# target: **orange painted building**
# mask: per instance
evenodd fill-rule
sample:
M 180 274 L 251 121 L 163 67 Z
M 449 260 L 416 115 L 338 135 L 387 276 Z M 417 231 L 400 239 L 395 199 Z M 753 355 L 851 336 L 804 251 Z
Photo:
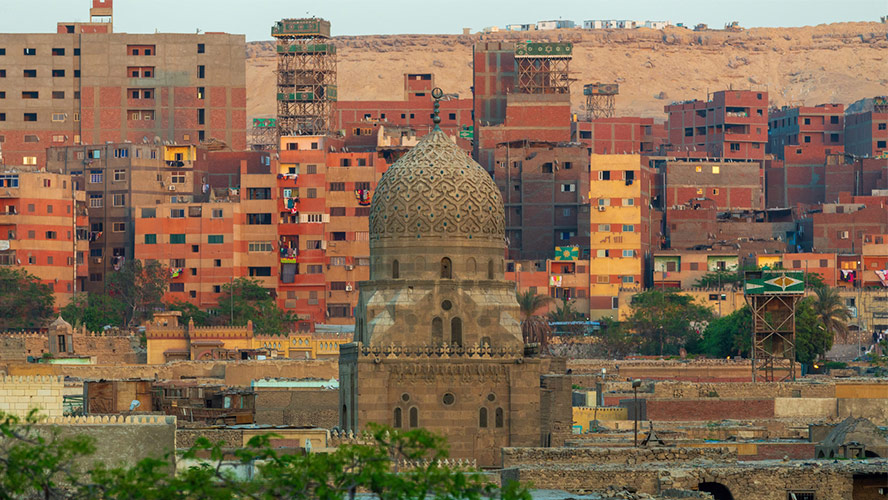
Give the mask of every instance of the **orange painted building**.
M 278 204 L 275 175 L 269 174 L 249 174 L 241 172 L 241 189 L 227 200 L 215 200 L 204 203 L 168 203 L 140 207 L 135 217 L 135 258 L 145 260 L 157 260 L 170 268 L 169 288 L 164 300 L 168 302 L 190 302 L 203 309 L 216 306 L 223 286 L 236 278 L 248 278 L 258 280 L 275 295 L 277 285 L 277 227 L 274 219 Z
M 861 260 L 862 268 L 860 272 L 859 281 L 862 287 L 866 288 L 871 287 L 879 288 L 888 286 L 888 234 L 866 234 L 863 236 Z
M 39 278 L 42 282 L 51 286 L 55 294 L 55 306 L 60 307 L 66 305 L 75 293 L 82 290 L 84 281 L 88 274 L 84 259 L 88 250 L 87 231 L 87 216 L 84 192 L 74 189 L 70 176 L 59 174 L 6 168 L 0 171 L 0 266 L 18 266 Z
M 390 164 L 374 152 L 355 153 L 342 151 L 341 141 L 319 136 L 281 137 L 279 172 L 277 181 L 279 270 L 278 301 L 280 306 L 297 314 L 300 318 L 322 323 L 347 325 L 353 323 L 353 310 L 358 298 L 357 283 L 369 279 L 369 212 L 372 195 L 381 176 Z

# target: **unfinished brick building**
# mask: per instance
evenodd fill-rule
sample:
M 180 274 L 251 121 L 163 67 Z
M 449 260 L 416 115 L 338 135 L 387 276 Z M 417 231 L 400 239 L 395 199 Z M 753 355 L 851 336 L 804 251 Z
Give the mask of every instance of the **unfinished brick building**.
M 670 149 L 676 151 L 701 151 L 710 156 L 722 158 L 764 160 L 766 151 L 768 128 L 768 92 L 748 90 L 725 90 L 716 92 L 709 101 L 692 100 L 668 105 L 664 108 L 668 115 L 666 130 Z
M 884 157 L 888 151 L 888 96 L 873 97 L 872 109 L 846 115 L 845 123 L 845 145 L 846 151 L 858 156 L 869 157 Z
M 5 96 L 0 118 L 0 139 L 6 164 L 44 165 L 46 147 L 113 142 L 154 143 L 155 138 L 176 143 L 195 144 L 214 138 L 224 142 L 236 150 L 246 148 L 245 36 L 220 33 L 186 34 L 130 34 L 113 32 L 112 17 L 113 0 L 92 0 L 92 23 L 59 23 L 56 34 L 0 34 L 0 75 L 0 94 Z
M 653 118 L 627 117 L 611 117 L 571 121 L 572 133 L 572 140 L 588 147 L 593 154 L 620 154 L 655 153 L 666 140 L 665 124 L 661 123 L 655 123 Z

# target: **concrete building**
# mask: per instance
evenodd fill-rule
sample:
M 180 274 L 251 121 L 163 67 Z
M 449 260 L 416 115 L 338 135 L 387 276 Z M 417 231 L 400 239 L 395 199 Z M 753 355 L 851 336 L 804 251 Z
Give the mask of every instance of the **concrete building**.
M 804 217 L 810 222 L 800 221 L 801 224 L 811 227 L 807 237 L 814 252 L 824 252 L 846 254 L 860 254 L 865 234 L 888 234 L 888 211 L 886 211 L 887 197 L 868 197 L 843 195 L 834 203 L 827 203 L 822 206 L 822 211 L 809 214 Z
M 740 90 L 716 91 L 708 101 L 694 100 L 671 104 L 664 107 L 668 116 L 666 128 L 670 146 L 673 151 L 695 151 L 704 152 L 707 156 L 733 159 L 765 160 L 768 129 L 768 91 Z
M 201 187 L 205 180 L 199 176 L 195 179 L 194 166 L 196 147 L 188 145 L 152 145 L 125 143 L 110 143 L 98 145 L 71 146 L 48 148 L 47 170 L 70 175 L 78 189 L 85 191 L 89 215 L 89 252 L 88 259 L 89 277 L 84 289 L 89 292 L 106 292 L 106 273 L 121 267 L 127 259 L 135 258 L 134 221 L 139 207 L 154 207 L 160 204 L 191 203 L 206 196 Z
M 809 106 L 787 107 L 771 110 L 768 117 L 769 124 L 767 153 L 775 155 L 779 160 L 787 160 L 785 150 L 795 147 L 811 147 L 824 148 L 830 152 L 840 153 L 844 143 L 844 104 L 820 104 L 815 106 Z
M 92 0 L 94 18 L 104 22 L 82 23 L 59 23 L 56 34 L 0 34 L 0 96 L 4 97 L 0 120 L 0 139 L 6 164 L 44 165 L 46 148 L 87 144 L 122 143 L 154 143 L 155 139 L 183 144 L 196 144 L 211 139 L 223 141 L 236 150 L 246 148 L 245 36 L 220 33 L 186 34 L 139 34 L 113 33 L 111 0 Z
M 580 254 L 588 254 L 589 242 L 588 238 L 589 206 L 585 198 L 589 187 L 588 161 L 589 157 L 588 148 L 576 144 L 521 140 L 498 144 L 495 153 L 494 179 L 504 199 L 506 212 L 506 233 L 509 249 L 509 258 L 517 260 L 544 260 L 551 257 L 556 246 L 578 245 L 581 249 Z
M 572 121 L 572 140 L 588 147 L 593 154 L 620 154 L 655 153 L 666 139 L 665 126 L 661 123 L 655 123 L 653 118 L 629 117 L 614 117 L 612 118 L 600 118 L 589 120 Z
M 868 157 L 885 157 L 888 152 L 888 97 L 883 96 L 873 98 L 873 106 L 871 110 L 845 115 L 845 150 L 849 153 L 859 156 Z
M 590 204 L 590 315 L 594 318 L 616 315 L 619 304 L 617 298 L 620 288 L 644 287 L 646 283 L 646 272 L 652 235 L 650 206 L 648 202 L 650 195 L 652 176 L 650 169 L 642 163 L 641 155 L 600 155 L 592 154 L 590 162 L 590 186 L 588 199 Z
M 203 309 L 216 307 L 222 287 L 238 277 L 257 280 L 274 295 L 277 291 L 278 277 L 277 227 L 274 223 L 274 216 L 278 208 L 278 202 L 275 176 L 267 174 L 249 174 L 242 172 L 239 196 L 200 203 L 164 203 L 136 208 L 134 257 L 141 260 L 157 260 L 170 269 L 169 289 L 164 298 L 166 302 L 189 302 Z
M 357 283 L 369 278 L 368 219 L 371 199 L 382 174 L 389 164 L 375 152 L 342 152 L 336 140 L 318 136 L 282 137 L 277 185 L 279 200 L 278 249 L 280 253 L 278 300 L 280 306 L 316 323 L 353 324 L 353 310 L 358 298 Z
M 371 279 L 362 283 L 355 321 L 355 342 L 341 347 L 340 366 L 340 426 L 348 430 L 360 430 L 369 422 L 385 423 L 400 429 L 422 427 L 447 437 L 452 458 L 475 459 L 480 466 L 498 466 L 503 446 L 560 446 L 570 429 L 570 387 L 562 360 L 527 356 L 521 332 L 514 284 L 504 280 L 505 225 L 503 205 L 494 182 L 480 165 L 468 158 L 443 132 L 435 130 L 387 171 L 372 202 L 370 220 Z
M 665 207 L 676 207 L 702 200 L 711 200 L 715 209 L 724 211 L 749 210 L 764 210 L 764 190 L 761 163 L 753 161 L 743 162 L 734 161 L 728 162 L 715 159 L 652 158 L 648 160 L 659 166 L 658 192 L 664 194 Z
M 87 272 L 85 256 L 88 251 L 87 230 L 87 212 L 84 192 L 76 188 L 70 176 L 33 170 L 33 167 L 17 169 L 7 167 L 0 169 L 0 265 L 19 267 L 39 278 L 41 282 L 50 286 L 54 292 L 56 308 L 67 304 L 76 292 L 82 291 Z
M 657 288 L 674 288 L 687 289 L 696 287 L 699 280 L 709 273 L 724 272 L 736 272 L 740 266 L 740 259 L 736 252 L 713 250 L 658 250 L 653 253 L 653 286 Z

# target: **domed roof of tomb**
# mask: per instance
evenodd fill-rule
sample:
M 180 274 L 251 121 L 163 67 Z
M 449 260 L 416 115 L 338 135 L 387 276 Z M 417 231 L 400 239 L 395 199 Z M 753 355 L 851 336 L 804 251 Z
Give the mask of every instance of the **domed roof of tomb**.
M 73 328 L 72 325 L 65 320 L 63 318 L 60 314 L 57 319 L 52 322 L 49 326 L 50 331 L 61 330 L 72 331 Z
M 413 148 L 391 166 L 382 177 L 372 199 L 369 219 L 371 240 L 390 241 L 396 239 L 476 239 L 502 242 L 505 236 L 503 203 L 498 188 L 487 171 L 463 152 L 445 133 L 436 127 Z

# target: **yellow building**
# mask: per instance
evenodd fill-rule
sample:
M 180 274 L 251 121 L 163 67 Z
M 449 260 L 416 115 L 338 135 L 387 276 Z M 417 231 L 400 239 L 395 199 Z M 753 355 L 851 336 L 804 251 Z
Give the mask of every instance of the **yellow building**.
M 644 263 L 649 250 L 650 232 L 650 210 L 648 205 L 650 181 L 649 169 L 642 164 L 640 155 L 605 155 L 591 154 L 590 190 L 588 197 L 591 207 L 589 286 L 589 306 L 591 319 L 617 315 L 620 306 L 619 293 L 621 288 L 637 288 L 643 286 L 645 271 Z

